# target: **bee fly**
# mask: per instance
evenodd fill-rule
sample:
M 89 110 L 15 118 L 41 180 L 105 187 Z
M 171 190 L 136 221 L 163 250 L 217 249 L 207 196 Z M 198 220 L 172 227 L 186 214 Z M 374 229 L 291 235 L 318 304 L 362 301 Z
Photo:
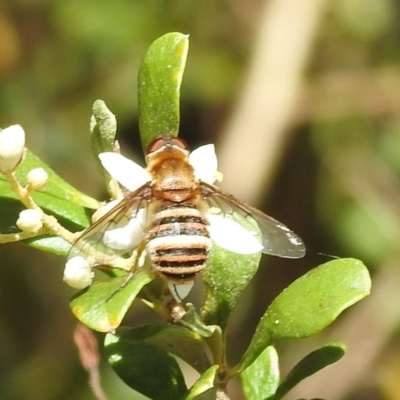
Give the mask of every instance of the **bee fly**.
M 169 136 L 156 139 L 147 147 L 146 158 L 147 166 L 146 170 L 117 153 L 104 153 L 99 156 L 106 170 L 124 186 L 128 189 L 129 193 L 86 231 L 78 240 L 69 258 L 69 262 L 78 255 L 86 260 L 90 266 L 105 264 L 117 256 L 126 257 L 135 253 L 136 267 L 144 263 L 138 261 L 147 255 L 154 271 L 166 279 L 173 295 L 178 301 L 182 300 L 192 288 L 194 276 L 206 267 L 209 253 L 213 243 L 228 250 L 243 254 L 251 254 L 261 251 L 266 254 L 289 258 L 299 258 L 304 256 L 305 248 L 300 238 L 285 226 L 271 217 L 233 197 L 213 185 L 216 174 L 216 160 L 213 145 L 204 146 L 190 153 L 187 144 L 181 139 Z M 256 221 L 261 234 L 261 241 L 251 232 L 247 230 L 234 219 L 238 217 Z M 87 253 L 89 248 L 93 251 L 91 256 Z M 134 271 L 135 265 L 129 266 Z M 135 178 L 135 183 L 130 182 Z

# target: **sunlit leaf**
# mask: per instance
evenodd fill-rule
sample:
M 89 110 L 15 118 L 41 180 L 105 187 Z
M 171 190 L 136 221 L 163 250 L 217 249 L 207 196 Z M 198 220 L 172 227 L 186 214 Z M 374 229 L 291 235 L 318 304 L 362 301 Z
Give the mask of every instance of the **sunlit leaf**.
M 143 149 L 146 149 L 150 142 L 160 135 L 169 135 L 177 136 L 179 128 L 180 113 L 179 109 L 180 87 L 185 66 L 188 49 L 188 35 L 184 35 L 180 33 L 168 33 L 152 43 L 143 60 L 139 71 L 138 82 L 139 108 L 139 126 Z
M 16 175 L 23 185 L 26 183 L 25 175 L 34 168 L 43 168 L 47 172 L 49 179 L 48 184 L 37 192 L 39 193 L 44 193 L 50 196 L 61 199 L 74 204 L 82 206 L 82 207 L 96 209 L 99 205 L 96 200 L 82 193 L 69 184 L 60 177 L 49 167 L 35 155 L 30 151 L 28 150 L 25 158 L 16 171 Z M 0 176 L 0 180 L 4 180 L 4 176 Z
M 217 374 L 218 370 L 218 366 L 214 365 L 202 374 L 195 383 L 190 389 L 184 400 L 212 400 L 216 399 L 216 392 L 215 381 Z
M 28 151 L 25 159 L 17 169 L 16 174 L 22 185 L 26 185 L 26 174 L 34 168 L 41 168 L 45 169 L 49 177 L 48 184 L 43 188 L 32 193 L 32 196 L 39 206 L 60 218 L 61 218 L 83 228 L 88 226 L 91 221 L 86 208 L 97 208 L 99 202 L 83 194 L 64 181 L 34 155 Z M 4 199 L 12 199 L 18 200 L 17 196 L 11 189 L 4 176 L 0 174 L 0 202 Z M 7 233 L 7 230 L 2 230 L 3 233 Z
M 73 314 L 84 324 L 90 328 L 100 332 L 112 332 L 119 326 L 123 318 L 142 287 L 151 281 L 154 277 L 144 272 L 139 272 L 131 276 L 127 275 L 105 281 L 99 281 L 74 296 L 70 304 Z
M 80 192 L 66 182 L 61 178 L 36 156 L 28 150 L 25 158 L 16 171 L 16 176 L 22 185 L 26 185 L 26 174 L 31 170 L 35 168 L 42 168 L 47 172 L 49 179 L 47 185 L 31 194 L 36 203 L 46 212 L 55 216 L 64 226 L 73 230 L 82 230 L 90 225 L 90 214 L 87 209 L 93 208 L 97 208 L 99 202 Z M 0 210 L 1 215 L 0 222 L 0 233 L 15 233 L 19 231 L 15 225 L 19 212 L 25 208 L 10 187 L 4 176 L 0 174 Z M 43 237 L 33 238 L 26 242 L 32 246 L 40 249 L 60 255 L 66 255 L 70 247 L 63 239 L 47 236 Z
M 63 238 L 56 236 L 44 235 L 46 236 L 42 236 L 24 240 L 24 242 L 37 249 L 40 250 L 64 257 L 67 256 L 71 248 L 71 244 L 64 240 Z
M 369 272 L 362 262 L 354 259 L 339 259 L 324 264 L 312 270 L 295 281 L 278 296 L 270 306 L 258 325 L 256 332 L 248 349 L 242 360 L 241 370 L 247 368 L 259 355 L 263 350 L 277 340 L 284 339 L 295 339 L 308 337 L 319 332 L 336 319 L 341 312 L 366 296 L 370 293 L 371 283 Z
M 275 348 L 269 345 L 249 367 L 242 372 L 241 376 L 244 394 L 248 400 L 265 400 L 275 393 L 279 384 L 280 377 L 278 355 Z
M 340 360 L 345 355 L 345 345 L 340 342 L 331 342 L 319 349 L 314 351 L 301 360 L 290 372 L 288 375 L 278 388 L 275 395 L 274 400 L 279 400 L 290 390 L 303 380 L 308 377 L 314 374 L 320 370 Z

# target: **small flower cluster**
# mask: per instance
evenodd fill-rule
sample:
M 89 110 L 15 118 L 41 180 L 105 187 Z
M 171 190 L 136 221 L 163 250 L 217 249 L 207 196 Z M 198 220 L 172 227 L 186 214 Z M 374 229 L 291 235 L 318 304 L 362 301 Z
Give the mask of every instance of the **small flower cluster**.
M 14 234 L 0 234 L 0 243 L 13 242 L 37 236 L 43 234 L 54 234 L 62 237 L 72 243 L 73 234 L 60 226 L 54 217 L 45 214 L 41 208 L 36 203 L 30 195 L 34 191 L 42 188 L 48 183 L 48 173 L 41 167 L 30 170 L 26 176 L 27 186 L 22 186 L 14 173 L 24 159 L 26 153 L 24 129 L 19 125 L 12 125 L 0 131 L 0 173 L 3 174 L 10 186 L 11 190 L 15 193 L 26 208 L 25 210 L 21 211 L 15 225 L 22 231 Z
M 46 214 L 35 202 L 31 196 L 32 192 L 46 186 L 49 177 L 43 168 L 34 168 L 26 174 L 26 186 L 22 186 L 14 173 L 24 158 L 26 152 L 25 143 L 25 133 L 22 127 L 16 124 L 0 131 L 0 171 L 9 183 L 11 188 L 26 208 L 20 214 L 16 224 L 21 232 L 14 234 L 0 234 L 0 243 L 11 242 L 46 234 L 56 235 L 61 237 L 72 244 L 76 241 L 76 235 L 63 228 L 54 217 Z M 263 247 L 255 233 L 247 230 L 235 221 L 225 216 L 221 210 L 211 207 L 204 213 L 208 223 L 207 228 L 213 242 L 223 248 L 236 253 L 245 254 L 251 254 L 261 251 Z M 119 253 L 132 253 L 133 258 L 136 249 L 143 240 L 146 224 L 146 210 L 141 210 L 132 218 L 126 217 L 120 219 L 116 225 L 102 234 L 103 246 Z M 114 180 L 131 192 L 152 181 L 154 178 L 149 171 L 118 153 L 109 152 L 98 155 L 102 165 Z M 210 185 L 223 176 L 217 171 L 217 159 L 213 145 L 209 144 L 201 147 L 188 154 L 188 162 L 193 167 L 195 179 Z M 96 265 L 95 254 L 93 263 L 85 254 L 77 254 L 67 261 L 64 273 L 64 281 L 73 288 L 82 289 L 90 285 L 94 275 L 91 267 Z M 187 284 L 177 285 L 171 284 L 171 292 L 181 299 L 186 296 L 191 288 L 192 282 Z M 99 218 L 117 206 L 120 200 L 114 199 L 96 212 L 93 218 Z M 137 263 L 139 269 L 144 263 L 146 249 L 144 249 Z M 126 266 L 120 268 L 129 270 Z
M 17 168 L 23 159 L 25 151 L 25 133 L 23 129 L 20 125 L 13 125 L 0 131 L 0 172 L 6 176 L 9 180 L 15 178 L 12 174 Z M 26 209 L 21 212 L 16 223 L 17 227 L 23 232 L 31 233 L 36 232 L 42 228 L 42 216 L 39 210 L 35 209 Z M 48 179 L 47 174 L 42 168 L 38 168 L 29 172 L 27 176 L 28 185 L 26 188 L 26 193 L 37 189 L 45 185 Z M 24 192 L 21 192 L 22 197 L 25 197 Z
M 255 233 L 247 230 L 235 221 L 223 215 L 220 209 L 210 208 L 204 213 L 208 223 L 207 229 L 214 243 L 223 248 L 236 253 L 245 254 L 253 254 L 261 251 L 263 247 Z M 110 249 L 124 253 L 133 252 L 143 239 L 147 216 L 145 210 L 141 208 L 133 219 L 126 216 L 120 219 L 116 225 L 101 234 L 102 245 Z M 99 158 L 103 166 L 113 179 L 132 193 L 155 178 L 144 168 L 116 152 L 99 153 Z M 214 146 L 210 144 L 198 148 L 188 155 L 188 162 L 193 167 L 195 179 L 211 185 L 222 176 L 217 170 L 218 164 Z M 96 265 L 88 263 L 80 254 L 68 259 L 64 274 L 64 281 L 72 287 L 81 289 L 91 284 L 93 275 L 90 267 Z M 169 282 L 170 291 L 178 299 L 183 299 L 189 293 L 194 281 L 179 285 Z M 102 208 L 95 214 L 97 218 L 104 215 L 118 205 L 120 200 L 113 200 Z M 147 252 L 143 249 L 142 256 Z M 138 262 L 139 267 L 144 263 Z

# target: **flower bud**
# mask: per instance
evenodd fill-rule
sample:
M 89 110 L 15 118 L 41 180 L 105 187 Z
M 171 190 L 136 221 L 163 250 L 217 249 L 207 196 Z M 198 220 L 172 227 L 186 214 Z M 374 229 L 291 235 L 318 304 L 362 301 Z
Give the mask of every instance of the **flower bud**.
M 47 183 L 48 179 L 48 175 L 46 171 L 42 168 L 35 168 L 28 172 L 27 177 L 26 175 L 29 190 L 34 190 L 38 189 L 42 187 Z
M 12 172 L 17 166 L 21 160 L 24 151 L 25 145 L 25 133 L 23 129 L 20 125 L 13 125 L 9 127 L 4 129 L 0 133 L 0 172 L 4 174 Z
M 38 230 L 42 228 L 42 216 L 40 212 L 36 210 L 32 209 L 27 209 L 20 212 L 19 217 L 16 223 L 19 229 L 20 229 L 25 232 L 33 232 Z
M 90 285 L 94 276 L 90 266 L 86 259 L 80 256 L 76 256 L 67 261 L 64 272 L 64 276 L 63 280 L 70 286 L 76 289 L 83 289 Z

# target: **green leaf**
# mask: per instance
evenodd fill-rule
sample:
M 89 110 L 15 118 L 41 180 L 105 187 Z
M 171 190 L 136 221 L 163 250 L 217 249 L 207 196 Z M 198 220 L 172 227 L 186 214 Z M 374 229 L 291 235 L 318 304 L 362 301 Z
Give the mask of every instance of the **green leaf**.
M 201 375 L 191 388 L 185 398 L 185 400 L 216 400 L 216 391 L 215 382 L 218 370 L 218 365 L 212 366 L 206 371 Z
M 86 208 L 97 208 L 99 203 L 95 200 L 83 194 L 64 181 L 57 175 L 51 169 L 32 153 L 28 150 L 26 157 L 16 171 L 16 176 L 22 185 L 26 185 L 26 174 L 32 169 L 41 167 L 46 170 L 49 177 L 49 181 L 45 187 L 32 193 L 33 198 L 37 204 L 47 211 L 64 220 L 71 222 L 80 228 L 86 228 L 90 223 L 90 219 Z M 4 176 L 0 174 L 0 202 L 4 199 L 10 199 L 19 201 L 17 196 L 11 189 Z M 7 234 L 7 228 L 2 225 L 2 232 Z
M 49 181 L 45 187 L 31 194 L 36 203 L 47 213 L 54 215 L 62 225 L 71 230 L 80 230 L 90 226 L 90 214 L 87 208 L 98 208 L 98 202 L 90 197 L 83 194 L 67 183 L 61 178 L 36 156 L 28 150 L 25 158 L 16 171 L 16 176 L 22 185 L 26 185 L 26 174 L 34 168 L 42 168 L 48 173 Z M 0 174 L 0 233 L 14 233 L 18 231 L 15 225 L 17 219 L 20 211 L 24 209 L 17 196 L 11 189 L 4 176 Z M 65 256 L 69 252 L 70 245 L 61 238 L 47 236 L 43 236 L 24 241 L 33 247 L 59 255 Z
M 186 312 L 183 316 L 179 321 L 179 323 L 200 335 L 201 336 L 207 338 L 212 336 L 218 327 L 214 326 L 209 326 L 205 325 L 203 320 L 198 314 L 196 308 L 190 302 L 185 305 Z
M 16 171 L 16 175 L 22 184 L 27 183 L 25 178 L 27 173 L 34 168 L 42 168 L 47 172 L 49 179 L 48 184 L 43 188 L 37 191 L 38 193 L 42 193 L 86 208 L 96 209 L 99 205 L 98 201 L 82 193 L 66 182 L 60 177 L 49 167 L 30 151 L 28 150 L 25 158 Z M 4 179 L 2 176 L 0 179 Z
M 301 360 L 290 372 L 286 378 L 281 384 L 277 390 L 273 400 L 279 400 L 294 387 L 300 382 L 306 378 L 314 374 L 320 370 L 338 361 L 344 356 L 346 348 L 344 344 L 340 342 L 331 342 L 321 348 L 314 351 Z
M 208 266 L 203 273 L 203 278 L 206 288 L 206 301 L 201 311 L 203 319 L 207 325 L 218 325 L 224 330 L 231 312 L 235 306 L 241 294 L 255 274 L 258 268 L 261 257 L 261 253 L 246 255 L 230 252 L 217 246 L 213 246 L 210 256 Z M 235 220 L 256 234 L 260 234 L 258 228 L 254 221 L 250 221 L 235 215 Z
M 121 341 L 128 343 L 144 342 L 152 345 L 166 352 L 173 354 L 186 362 L 201 373 L 205 372 L 210 366 L 210 362 L 207 356 L 206 346 L 202 337 L 186 328 L 171 325 L 165 326 L 156 325 L 152 326 L 146 326 L 135 328 L 129 328 L 123 327 L 118 329 L 116 333 Z
M 118 332 L 115 334 L 107 334 L 105 340 L 105 346 L 110 364 L 125 383 L 135 390 L 154 400 L 175 400 L 183 398 L 187 390 L 182 373 L 175 359 L 165 351 L 154 345 L 141 341 L 125 340 L 122 330 L 122 337 Z
M 280 378 L 278 354 L 273 346 L 270 346 L 265 349 L 251 365 L 241 373 L 241 378 L 244 392 L 246 399 L 253 400 L 263 400 L 272 396 L 276 391 L 278 387 Z
M 71 249 L 71 244 L 62 238 L 55 236 L 47 235 L 24 240 L 24 242 L 33 247 L 39 250 L 48 252 L 59 256 L 66 257 Z
M 296 339 L 308 337 L 319 332 L 335 320 L 340 313 L 369 294 L 371 286 L 371 282 L 368 270 L 361 261 L 349 258 L 331 261 L 312 270 L 295 281 L 276 298 L 267 310 L 260 322 L 250 345 L 243 359 L 239 370 L 243 370 L 251 364 L 263 350 L 277 340 L 284 339 Z
M 78 320 L 90 328 L 100 332 L 110 332 L 115 330 L 120 324 L 123 318 L 142 287 L 151 281 L 154 277 L 144 272 L 139 272 L 131 276 L 127 275 L 115 278 L 105 281 L 100 281 L 95 283 L 88 288 L 75 295 L 70 303 L 73 314 L 78 318 Z
M 146 150 L 147 146 L 156 138 L 161 135 L 170 135 L 177 136 L 179 128 L 180 115 L 179 110 L 180 88 L 188 51 L 188 35 L 184 35 L 180 33 L 168 33 L 152 43 L 143 60 L 139 71 L 138 82 L 139 110 L 139 127 L 143 149 Z

